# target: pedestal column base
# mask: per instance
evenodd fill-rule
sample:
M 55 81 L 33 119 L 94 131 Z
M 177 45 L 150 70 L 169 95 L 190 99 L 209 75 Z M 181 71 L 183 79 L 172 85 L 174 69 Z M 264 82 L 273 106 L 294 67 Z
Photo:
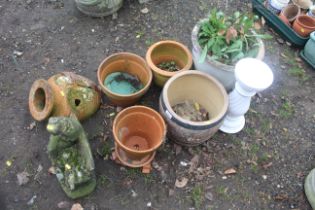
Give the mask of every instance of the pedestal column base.
M 232 134 L 240 131 L 244 128 L 245 122 L 245 117 L 243 116 L 233 117 L 229 117 L 231 116 L 227 115 L 222 125 L 219 129 L 220 130 L 223 132 Z

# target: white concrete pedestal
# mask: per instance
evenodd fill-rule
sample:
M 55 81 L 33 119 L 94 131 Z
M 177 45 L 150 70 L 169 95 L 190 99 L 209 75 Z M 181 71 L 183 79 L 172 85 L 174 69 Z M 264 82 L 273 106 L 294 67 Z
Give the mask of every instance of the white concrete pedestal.
M 234 90 L 229 94 L 229 106 L 228 113 L 220 129 L 222 131 L 226 133 L 236 133 L 242 130 L 245 124 L 245 119 L 244 115 L 248 110 L 250 106 L 251 97 L 257 93 L 267 88 L 272 84 L 273 80 L 273 74 L 271 70 L 268 65 L 261 61 L 257 59 L 251 58 L 246 58 L 241 60 L 236 64 L 235 68 L 235 72 L 236 82 Z

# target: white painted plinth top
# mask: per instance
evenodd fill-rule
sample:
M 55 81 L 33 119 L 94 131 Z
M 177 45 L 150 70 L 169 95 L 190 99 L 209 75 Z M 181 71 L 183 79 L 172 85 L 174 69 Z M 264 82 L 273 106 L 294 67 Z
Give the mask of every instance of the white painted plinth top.
M 254 58 L 245 58 L 237 62 L 237 63 L 235 67 L 235 75 L 237 82 L 239 82 L 242 87 L 248 90 L 254 91 L 257 92 L 261 91 L 267 88 L 272 84 L 273 80 L 273 73 L 269 66 L 262 61 Z

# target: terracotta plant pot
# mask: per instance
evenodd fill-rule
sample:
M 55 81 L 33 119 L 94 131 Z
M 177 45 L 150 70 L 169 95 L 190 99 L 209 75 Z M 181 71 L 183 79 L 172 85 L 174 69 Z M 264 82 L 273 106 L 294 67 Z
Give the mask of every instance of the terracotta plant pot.
M 120 106 L 128 106 L 133 104 L 137 102 L 148 90 L 151 84 L 152 80 L 152 73 L 147 64 L 143 58 L 135 54 L 126 52 L 120 52 L 122 53 L 117 53 L 110 56 L 105 59 L 100 65 L 98 69 L 97 75 L 99 84 L 102 90 L 109 99 L 113 103 Z M 104 81 L 108 75 L 115 72 L 124 72 L 137 77 L 141 82 L 143 84 L 143 88 L 136 92 L 131 94 L 126 95 L 118 94 L 112 91 L 105 85 L 104 86 Z
M 311 32 L 315 31 L 315 19 L 312 18 L 312 17 L 305 15 L 299 15 L 294 22 L 293 27 L 294 31 L 300 35 L 304 37 L 308 37 L 309 36 Z
M 154 75 L 154 81 L 158 86 L 163 87 L 165 83 L 169 78 L 182 71 L 191 69 L 192 65 L 192 57 L 191 53 L 188 48 L 184 45 L 178 42 L 172 41 L 166 40 L 168 41 L 161 41 L 154 44 L 150 46 L 146 54 L 146 60 L 149 66 L 152 70 Z M 180 70 L 178 71 L 172 72 L 161 69 L 157 65 L 163 62 L 169 62 L 174 61 Z
M 170 139 L 179 144 L 187 146 L 193 146 L 198 145 L 210 139 L 218 130 L 227 112 L 228 104 L 228 96 L 223 86 L 214 78 L 202 72 L 196 71 L 185 71 L 187 72 L 182 72 L 169 79 L 165 85 L 160 97 L 160 102 L 159 106 L 160 112 L 164 118 L 168 126 L 168 132 L 167 134 Z M 175 113 L 173 109 L 174 106 L 185 101 L 191 101 L 197 103 L 201 106 L 208 112 L 210 116 L 209 120 L 198 122 L 187 120 Z
M 282 9 L 281 13 L 280 13 L 279 17 L 282 21 L 288 25 L 290 25 L 291 22 L 295 22 L 293 21 L 297 18 L 296 17 L 300 15 L 300 9 L 297 5 L 291 4 Z
M 205 72 L 212 76 L 221 82 L 227 91 L 229 92 L 233 89 L 235 85 L 235 81 L 234 70 L 235 66 L 227 65 L 218 61 L 214 60 L 208 55 L 207 56 L 206 60 L 202 63 L 199 62 L 202 53 L 202 49 L 198 42 L 198 32 L 199 34 L 201 24 L 205 21 L 207 21 L 207 19 L 203 19 L 197 23 L 192 31 L 192 35 L 191 36 L 193 48 L 192 51 L 194 64 L 196 69 L 199 71 Z M 262 40 L 257 38 L 257 42 L 259 43 L 259 50 L 257 55 L 256 58 L 260 60 L 263 60 L 265 52 L 264 44 Z
M 102 17 L 110 15 L 116 12 L 121 8 L 123 4 L 123 0 L 75 0 L 76 5 L 79 10 L 83 13 L 90 16 L 95 17 Z
M 143 106 L 132 106 L 121 111 L 115 118 L 113 125 L 113 133 L 115 141 L 116 150 L 115 151 L 115 155 L 120 162 L 124 165 L 131 167 L 143 167 L 143 172 L 146 173 L 150 172 L 150 163 L 153 159 L 156 151 L 161 145 L 165 138 L 166 130 L 166 126 L 164 121 L 160 114 L 154 110 L 150 108 Z
M 43 79 L 36 80 L 32 85 L 29 95 L 29 106 L 30 112 L 33 118 L 38 121 L 44 120 L 51 116 L 70 116 L 71 113 L 75 114 L 79 120 L 83 120 L 89 117 L 98 110 L 101 101 L 100 92 L 95 84 L 88 79 L 84 77 L 71 72 L 63 72 L 50 77 L 47 81 Z

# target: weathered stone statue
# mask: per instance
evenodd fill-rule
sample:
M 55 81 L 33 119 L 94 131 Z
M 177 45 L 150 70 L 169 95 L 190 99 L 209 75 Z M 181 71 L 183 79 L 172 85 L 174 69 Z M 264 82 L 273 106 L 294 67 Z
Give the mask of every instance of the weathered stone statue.
M 77 7 L 81 12 L 87 15 L 95 17 L 102 17 L 110 15 L 116 12 L 120 9 L 123 4 L 123 0 L 75 0 Z
M 96 179 L 94 171 L 94 162 L 90 147 L 85 133 L 80 123 L 74 115 L 69 117 L 51 117 L 48 122 L 47 129 L 50 134 L 51 134 L 48 146 L 48 153 L 56 172 L 56 176 L 64 191 L 70 198 L 75 199 L 87 195 L 93 191 L 96 185 Z

